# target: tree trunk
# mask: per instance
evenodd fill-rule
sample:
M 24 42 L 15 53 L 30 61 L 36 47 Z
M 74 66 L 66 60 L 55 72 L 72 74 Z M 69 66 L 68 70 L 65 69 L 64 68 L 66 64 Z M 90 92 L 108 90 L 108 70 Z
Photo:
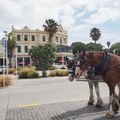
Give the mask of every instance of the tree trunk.
M 47 75 L 46 70 L 43 70 L 42 73 L 42 77 L 47 77 Z
M 50 33 L 48 39 L 50 43 L 52 43 Z
M 49 42 L 52 43 L 52 38 L 53 36 L 49 34 Z
M 9 57 L 9 68 L 12 68 L 12 57 Z
M 95 41 L 95 45 L 94 48 L 96 52 L 96 39 Z

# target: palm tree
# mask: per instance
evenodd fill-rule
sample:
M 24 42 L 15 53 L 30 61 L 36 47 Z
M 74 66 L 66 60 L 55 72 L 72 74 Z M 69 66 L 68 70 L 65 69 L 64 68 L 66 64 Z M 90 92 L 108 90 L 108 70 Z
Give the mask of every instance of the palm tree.
M 106 41 L 108 42 L 106 43 L 108 47 L 109 50 L 110 42 L 111 41 Z
M 10 69 L 12 66 L 12 59 L 14 52 L 16 40 L 16 38 L 13 34 L 12 32 L 8 34 L 8 53 L 9 65 Z
M 48 32 L 49 36 L 49 42 L 52 43 L 52 39 L 54 35 L 57 31 L 58 29 L 58 24 L 54 21 L 56 20 L 50 19 L 49 19 L 44 22 L 47 23 L 43 25 L 44 29 L 44 31 Z
M 92 37 L 92 40 L 95 41 L 95 45 L 96 45 L 96 41 L 99 40 L 99 39 L 101 35 L 101 33 L 99 29 L 95 27 L 96 28 L 92 28 L 90 32 L 90 37 Z

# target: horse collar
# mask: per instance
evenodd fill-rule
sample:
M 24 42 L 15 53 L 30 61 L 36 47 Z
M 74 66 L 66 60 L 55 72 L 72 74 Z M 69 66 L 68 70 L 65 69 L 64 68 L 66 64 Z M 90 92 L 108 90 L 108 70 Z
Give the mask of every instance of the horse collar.
M 104 74 L 107 70 L 108 69 L 111 58 L 111 55 L 108 53 L 103 53 L 103 55 L 101 61 L 99 65 L 95 66 L 95 72 L 94 70 L 95 75 L 100 75 Z

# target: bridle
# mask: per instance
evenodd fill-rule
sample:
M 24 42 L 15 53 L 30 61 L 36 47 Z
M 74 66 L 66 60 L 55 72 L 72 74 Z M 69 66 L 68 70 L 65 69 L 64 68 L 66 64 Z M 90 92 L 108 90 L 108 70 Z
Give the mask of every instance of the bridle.
M 75 74 L 75 64 L 73 60 L 69 62 L 71 62 L 72 63 L 68 63 L 68 74 L 76 75 Z M 70 64 L 70 65 L 69 66 L 69 64 Z
M 85 53 L 79 56 L 79 61 L 80 61 L 78 65 L 76 66 L 79 67 L 82 69 L 83 68 L 87 68 L 87 67 L 86 63 L 87 59 L 85 55 Z

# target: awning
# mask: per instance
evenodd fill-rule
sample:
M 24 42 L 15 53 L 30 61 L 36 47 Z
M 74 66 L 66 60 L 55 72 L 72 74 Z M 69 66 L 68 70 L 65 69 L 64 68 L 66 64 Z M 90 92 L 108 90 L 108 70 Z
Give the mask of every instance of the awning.
M 25 63 L 22 61 L 18 63 L 21 64 L 23 65 Z

